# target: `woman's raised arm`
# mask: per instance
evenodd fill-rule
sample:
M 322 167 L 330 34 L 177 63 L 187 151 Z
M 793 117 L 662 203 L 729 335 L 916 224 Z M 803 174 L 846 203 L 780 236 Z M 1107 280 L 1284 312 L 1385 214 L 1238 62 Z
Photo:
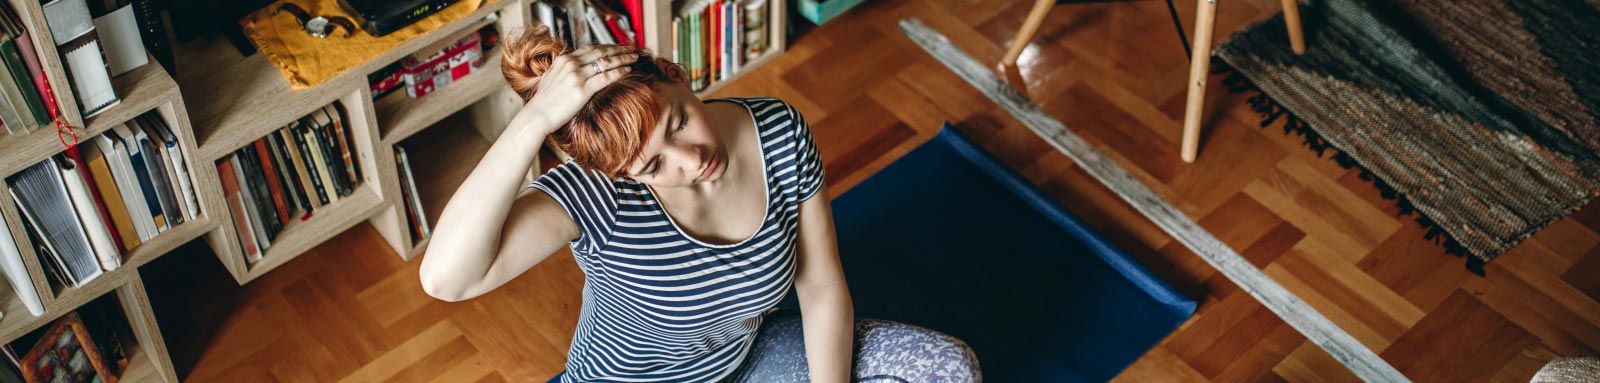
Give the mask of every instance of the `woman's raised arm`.
M 594 93 L 625 75 L 638 56 L 631 48 L 616 46 L 590 46 L 554 58 L 537 80 L 537 89 L 454 194 L 439 217 L 419 272 L 423 288 L 430 296 L 447 301 L 458 301 L 478 296 L 496 288 L 524 272 L 579 235 L 579 229 L 558 203 L 542 192 L 524 192 L 523 176 L 535 165 L 538 151 L 545 138 L 572 118 Z

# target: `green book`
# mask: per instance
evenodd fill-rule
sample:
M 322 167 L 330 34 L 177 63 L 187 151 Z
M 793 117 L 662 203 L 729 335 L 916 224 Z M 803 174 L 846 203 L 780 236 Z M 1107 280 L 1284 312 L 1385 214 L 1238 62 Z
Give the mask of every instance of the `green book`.
M 43 101 L 38 90 L 35 86 L 14 40 L 7 39 L 0 44 L 0 60 L 4 60 L 4 66 L 12 81 L 5 82 L 6 90 L 9 99 L 13 87 L 18 94 L 35 120 L 40 125 L 48 125 L 51 121 Z

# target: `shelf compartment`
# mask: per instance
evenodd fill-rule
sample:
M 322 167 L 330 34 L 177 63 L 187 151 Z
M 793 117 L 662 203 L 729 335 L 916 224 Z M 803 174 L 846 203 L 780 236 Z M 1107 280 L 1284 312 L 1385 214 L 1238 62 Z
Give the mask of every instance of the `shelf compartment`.
M 376 213 L 383 205 L 383 199 L 373 187 L 371 182 L 363 180 L 349 196 L 315 211 L 312 217 L 305 221 L 291 220 L 278 235 L 272 246 L 264 252 L 260 261 L 248 268 L 243 275 L 242 284 L 268 272 L 351 227 Z
M 91 307 L 96 310 L 78 313 L 94 337 L 103 337 L 115 332 L 121 342 L 128 364 L 120 373 L 118 380 L 128 382 L 177 382 L 176 376 L 170 368 L 170 357 L 154 323 L 142 283 L 135 271 L 119 275 L 116 286 L 85 297 L 70 309 L 60 310 L 45 318 L 38 318 L 28 327 L 6 328 L 3 339 L 5 343 L 12 343 L 28 334 L 37 334 L 54 325 L 55 321 L 68 313 Z M 109 329 L 97 327 L 103 320 L 120 320 Z M 19 354 L 28 353 L 28 345 L 13 345 Z M 97 316 L 93 314 L 109 315 L 114 317 Z
M 492 142 L 481 135 L 461 113 L 452 116 L 400 143 L 406 150 L 411 161 L 412 174 L 416 176 L 417 193 L 430 227 L 436 227 L 440 214 L 449 200 L 486 153 Z M 428 241 L 424 240 L 412 245 L 406 255 L 410 258 L 423 251 Z M 403 210 L 400 217 L 404 219 Z
M 379 99 L 375 104 L 382 141 L 387 144 L 397 143 L 442 120 L 472 103 L 498 91 L 509 91 L 509 86 L 501 74 L 503 50 L 498 45 L 485 53 L 483 64 L 465 78 L 422 98 L 412 98 L 398 91 Z
M 223 37 L 214 35 L 175 47 L 178 69 L 177 83 L 182 87 L 195 129 L 194 133 L 207 160 L 214 160 L 288 123 L 291 118 L 297 118 L 339 98 L 359 87 L 367 87 L 366 76 L 412 52 L 451 36 L 463 28 L 478 23 L 486 16 L 520 2 L 513 0 L 501 0 L 483 4 L 481 8 L 434 31 L 405 42 L 365 63 L 349 69 L 310 89 L 298 91 L 291 90 L 278 69 L 260 53 L 245 58 Z
M 123 101 L 87 121 L 87 126 L 82 124 L 74 125 L 79 141 L 84 144 L 91 138 L 107 131 L 115 124 L 119 124 L 178 98 L 178 86 L 152 58 L 150 63 L 113 78 L 113 84 Z M 8 161 L 0 164 L 0 174 L 8 176 L 26 167 L 61 152 L 65 149 L 52 124 L 24 134 L 0 135 L 0 153 L 7 153 Z M 71 136 L 67 134 L 66 139 L 71 141 Z M 177 126 L 169 124 L 175 131 Z

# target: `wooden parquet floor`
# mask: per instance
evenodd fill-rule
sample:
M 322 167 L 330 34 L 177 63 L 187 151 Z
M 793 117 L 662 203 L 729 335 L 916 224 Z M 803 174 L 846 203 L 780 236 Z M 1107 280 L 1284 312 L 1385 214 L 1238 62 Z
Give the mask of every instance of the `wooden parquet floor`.
M 1600 203 L 1552 225 L 1487 267 L 1487 278 L 1469 274 L 1462 262 L 1423 238 L 1423 230 L 1354 173 L 1315 155 L 1275 126 L 1263 130 L 1243 99 L 1212 87 L 1199 162 L 1182 164 L 1178 151 L 1186 62 L 1162 1 L 1131 1 L 1057 5 L 1022 58 L 1025 91 L 1047 110 L 1411 378 L 1420 382 L 1526 381 L 1547 359 L 1600 351 Z M 796 105 L 811 122 L 825 160 L 830 188 L 838 195 L 933 135 L 948 120 L 1181 290 L 1203 301 L 1195 317 L 1125 371 L 1118 380 L 1133 382 L 1184 381 L 1349 381 L 1355 378 L 1327 355 L 1162 232 L 901 35 L 894 22 L 916 16 L 981 61 L 997 62 L 1032 1 L 874 0 L 793 40 L 789 52 L 719 95 L 772 95 Z M 582 277 L 569 254 L 558 254 L 498 291 L 465 303 L 445 303 L 427 298 L 417 282 L 417 261 L 402 263 L 364 223 L 245 287 L 236 287 L 201 243 L 144 271 L 181 374 L 192 382 L 541 382 L 561 369 L 576 321 Z M 1220 37 L 1277 11 L 1277 0 L 1236 0 L 1221 5 L 1217 29 Z M 1185 20 L 1192 20 L 1193 0 L 1178 1 Z

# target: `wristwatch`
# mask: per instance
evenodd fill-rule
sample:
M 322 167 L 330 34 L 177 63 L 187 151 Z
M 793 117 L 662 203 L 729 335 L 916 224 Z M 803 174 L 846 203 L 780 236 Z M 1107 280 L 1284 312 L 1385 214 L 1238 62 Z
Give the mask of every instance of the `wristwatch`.
M 304 9 L 294 3 L 283 3 L 273 12 L 273 16 L 285 11 L 295 16 L 305 31 L 313 37 L 324 38 L 329 35 L 334 27 L 342 27 L 346 30 L 344 37 L 350 37 L 356 27 L 351 20 L 342 16 L 325 17 L 321 16 L 312 16 Z

